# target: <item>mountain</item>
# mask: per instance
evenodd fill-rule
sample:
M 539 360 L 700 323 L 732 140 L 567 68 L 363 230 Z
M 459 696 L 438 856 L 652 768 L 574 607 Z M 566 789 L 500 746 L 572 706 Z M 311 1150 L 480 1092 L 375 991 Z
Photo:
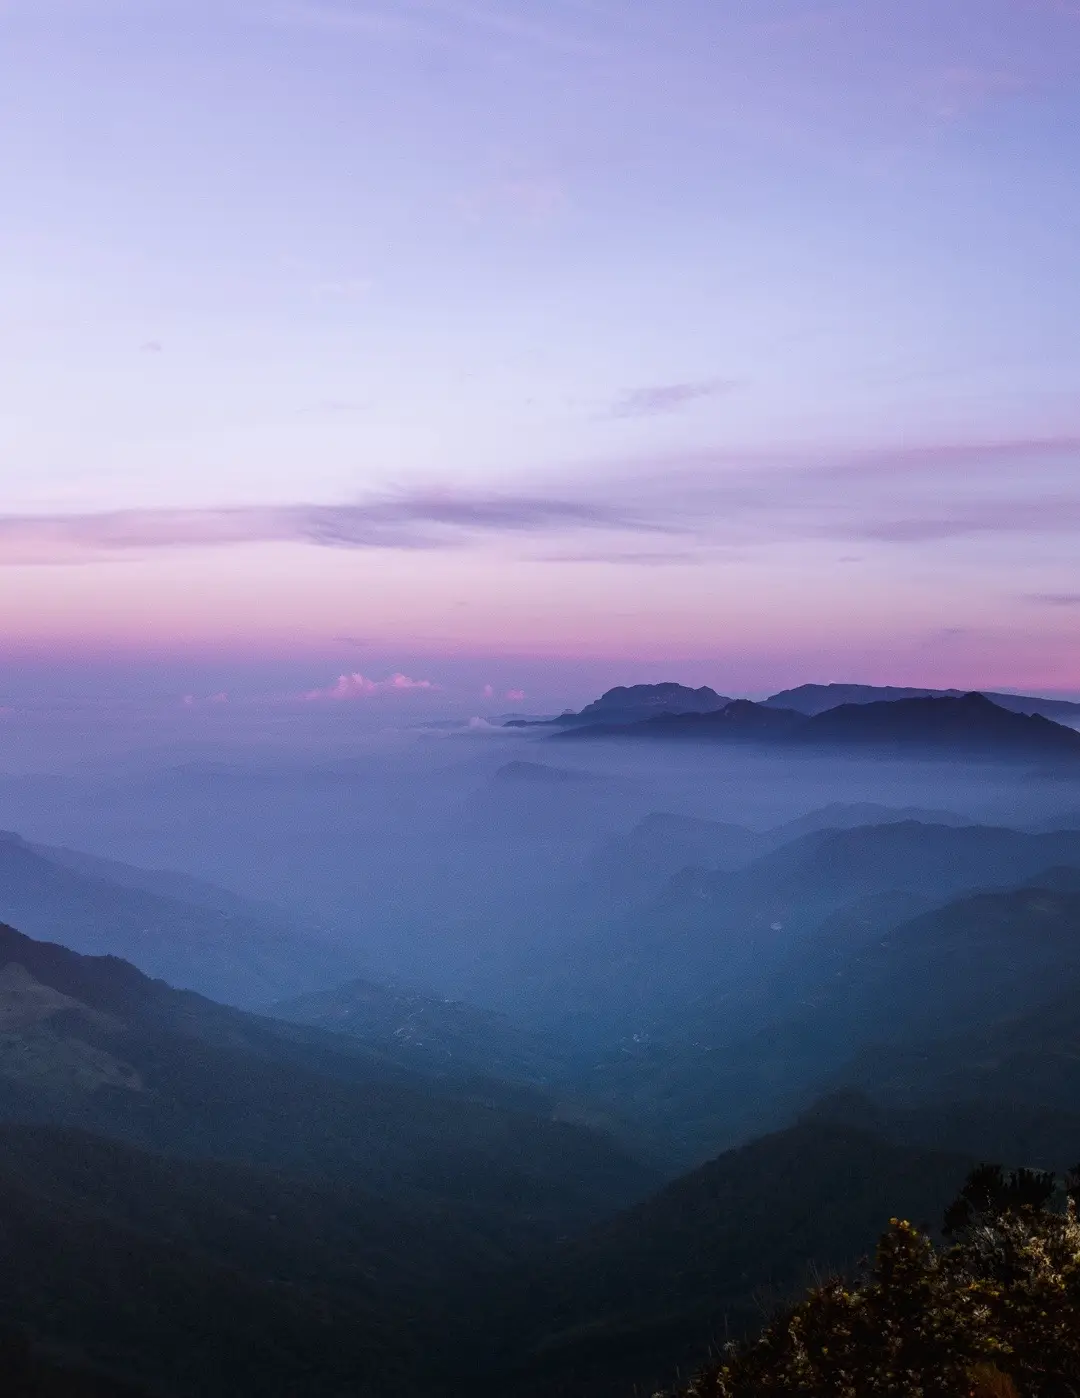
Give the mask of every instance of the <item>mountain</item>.
M 869 940 L 854 943 L 849 929 L 825 926 L 815 938 L 814 950 L 782 973 L 789 983 L 774 995 L 775 1019 L 742 1042 L 729 1045 L 711 1091 L 713 1110 L 720 1100 L 755 1104 L 746 1119 L 752 1128 L 798 1108 L 830 1083 L 869 1092 L 874 1083 L 886 1097 L 896 1092 L 913 1064 L 919 1081 L 935 1085 L 922 1096 L 962 1097 L 929 1042 L 941 1035 L 970 1044 L 963 1061 L 987 1064 L 1004 1057 L 1004 1049 L 990 1050 L 987 1042 L 998 1042 L 1010 1017 L 1027 1013 L 1070 985 L 1080 991 L 1080 894 L 1030 887 L 964 898 L 881 930 Z M 1012 1096 L 1020 1103 L 1070 1109 L 1068 1093 L 1040 1101 L 1030 1078 Z M 996 1138 L 999 1147 L 1010 1144 L 1006 1133 Z M 952 1134 L 945 1139 L 955 1147 L 962 1139 Z
M 1035 834 L 994 827 L 933 825 L 902 821 L 850 829 L 816 831 L 788 843 L 733 871 L 682 868 L 652 903 L 610 923 L 596 926 L 578 945 L 568 973 L 598 1005 L 623 993 L 636 1014 L 646 1017 L 665 1005 L 684 1018 L 688 999 L 719 988 L 738 994 L 805 943 L 825 919 L 881 895 L 905 895 L 940 903 L 973 889 L 1014 887 L 1052 866 L 1080 867 L 1080 830 Z
M 21 841 L 44 859 L 69 869 L 122 887 L 176 900 L 189 906 L 209 908 L 222 914 L 279 925 L 298 931 L 296 915 L 273 905 L 249 899 L 217 885 L 176 870 L 140 867 L 65 847 Z M 315 936 L 313 928 L 306 935 Z M 18 842 L 21 837 L 9 836 Z
M 693 689 L 674 682 L 615 687 L 588 704 L 579 713 L 567 712 L 551 720 L 509 720 L 505 726 L 512 727 L 548 726 L 554 725 L 568 727 L 601 723 L 635 723 L 659 714 L 707 713 L 720 709 L 732 702 L 730 697 L 720 695 L 708 686 Z
M 731 702 L 729 697 L 720 695 L 707 685 L 694 689 L 672 682 L 616 687 L 607 691 L 598 699 L 587 705 L 577 716 L 580 721 L 622 721 L 633 715 L 644 717 L 660 714 L 706 713 L 721 709 Z
M 1031 1121 L 1041 1120 L 1042 1153 L 1032 1160 L 1052 1159 L 1061 1168 L 1080 1150 L 1080 976 L 1076 955 L 1053 976 L 1054 944 L 1080 944 L 1080 893 L 1057 893 L 1032 887 L 1003 900 L 995 921 L 998 925 L 983 938 L 1011 935 L 1018 948 L 1014 959 L 1023 977 L 1014 996 L 989 997 L 974 1023 L 971 1015 L 943 1019 L 904 1041 L 894 1038 L 868 1045 L 834 1080 L 836 1086 L 861 1092 L 885 1107 L 953 1112 L 989 1107 L 999 1120 L 1021 1113 Z M 1067 1129 L 1056 1131 L 1057 1153 L 1050 1157 L 1047 1130 L 1064 1113 Z M 1030 961 L 1046 970 L 1034 980 L 1027 968 Z M 959 996 L 974 999 L 973 989 L 965 989 Z
M 995 1021 L 1051 997 L 1061 986 L 1074 981 L 1080 987 L 1080 893 L 1048 890 L 1037 875 L 1033 886 L 966 897 L 887 930 L 844 957 L 840 963 L 826 962 L 820 969 L 817 987 L 807 987 L 815 1011 L 832 1026 L 851 1025 L 857 1038 L 878 1040 L 925 1039 L 947 1025 L 951 1033 Z
M 518 1248 L 590 1221 L 645 1190 L 653 1177 L 611 1140 L 581 1127 L 551 1120 L 552 1105 L 539 1100 L 530 1111 L 507 1107 L 505 1084 L 472 1082 L 467 1089 L 410 1071 L 355 1039 L 247 1014 L 165 986 L 115 958 L 88 958 L 0 927 L 0 1119 L 83 1129 L 159 1152 L 304 1172 L 314 1177 L 344 1180 L 386 1198 L 482 1220 L 483 1232 L 506 1248 Z
M 851 748 L 867 752 L 909 756 L 930 755 L 941 758 L 1040 759 L 1055 762 L 1080 760 L 1080 732 L 1036 714 L 1020 713 L 997 705 L 981 694 L 972 693 L 957 698 L 925 697 L 876 702 L 842 704 L 808 717 L 793 710 L 739 699 L 714 712 L 665 715 L 643 720 L 595 722 L 555 735 L 562 739 L 622 738 L 756 743 L 775 747 L 829 750 Z
M 650 1393 L 703 1363 L 716 1344 L 760 1325 L 762 1311 L 805 1287 L 812 1270 L 851 1269 L 869 1249 L 891 1213 L 934 1226 L 970 1168 L 969 1158 L 889 1143 L 867 1131 L 829 1123 L 807 1122 L 721 1155 L 627 1212 L 563 1247 L 518 1283 L 508 1280 L 484 1307 L 484 1348 L 468 1391 L 508 1398 L 553 1398 L 557 1395 L 620 1398 L 633 1392 Z
M 796 740 L 804 745 L 863 746 L 900 751 L 933 751 L 948 755 L 954 754 L 1077 760 L 1080 756 L 1080 733 L 1037 714 L 1024 714 L 1003 708 L 981 694 L 973 693 L 956 698 L 917 698 L 884 702 L 845 704 L 810 717 L 797 731 Z
M 668 882 L 688 865 L 713 869 L 735 869 L 751 860 L 768 846 L 764 835 L 740 825 L 663 812 L 653 812 L 633 826 L 629 833 L 616 835 L 603 842 L 589 861 L 587 875 L 591 889 L 601 891 L 610 906 L 631 906 L 643 899 L 657 896 Z
M 770 844 L 777 845 L 791 841 L 802 835 L 829 829 L 852 829 L 857 827 L 916 822 L 925 825 L 968 825 L 977 823 L 967 817 L 940 808 L 894 807 L 874 802 L 836 802 L 809 812 L 775 827 L 768 833 Z M 1067 828 L 1066 822 L 1047 827 L 1054 830 Z
M 0 1312 L 43 1348 L 58 1350 L 103 1374 L 116 1374 L 155 1394 L 199 1398 L 290 1398 L 299 1391 L 314 1398 L 420 1392 L 402 1374 L 427 1334 L 421 1314 L 438 1282 L 453 1272 L 464 1282 L 479 1274 L 475 1253 L 446 1219 L 395 1207 L 352 1186 L 298 1179 L 234 1165 L 171 1159 L 82 1132 L 46 1127 L 0 1125 L 0 1207 L 6 1264 L 0 1277 Z M 122 1396 L 103 1381 L 85 1394 Z M 8 1387 L 5 1373 L 0 1390 L 20 1397 L 34 1390 Z
M 651 905 L 595 927 L 564 960 L 564 996 L 607 1025 L 609 1049 L 597 1052 L 588 1079 L 589 1101 L 631 1125 L 645 1148 L 686 1164 L 749 1134 L 772 1127 L 806 1104 L 861 1043 L 890 1032 L 924 1035 L 929 1024 L 978 1011 L 980 996 L 986 996 L 986 1017 L 1002 1012 L 1011 995 L 1037 997 L 1075 962 L 1077 953 L 1067 919 L 1051 935 L 1037 923 L 1015 933 L 1008 929 L 1009 899 L 1024 900 L 1015 890 L 1053 870 L 1080 868 L 1080 831 L 1042 835 L 981 826 L 934 826 L 903 822 L 881 826 L 813 832 L 733 872 L 684 870 Z M 1001 890 L 999 926 L 990 920 L 995 903 L 972 901 L 972 889 Z M 1067 901 L 1069 878 L 1056 871 L 1050 878 Z
M 692 867 L 708 871 L 734 871 L 805 834 L 831 829 L 849 829 L 864 825 L 892 824 L 914 821 L 924 824 L 962 825 L 975 823 L 964 817 L 939 808 L 891 807 L 877 803 L 833 803 L 766 830 L 753 830 L 741 825 L 664 812 L 652 812 L 628 832 L 605 841 L 590 860 L 587 873 L 593 888 L 600 889 L 618 907 L 659 896 L 666 884 L 682 871 Z
M 769 706 L 795 710 L 809 716 L 846 704 L 861 704 L 923 698 L 962 698 L 966 691 L 953 689 L 939 690 L 933 689 L 832 683 L 827 685 L 807 684 L 776 693 L 763 702 Z M 982 691 L 986 697 L 1000 707 L 1023 714 L 1039 714 L 1046 718 L 1067 723 L 1080 720 L 1080 703 L 1065 700 Z
M 619 714 L 603 715 L 586 725 L 579 725 L 558 736 L 562 738 L 624 737 L 704 741 L 761 742 L 784 739 L 804 726 L 805 718 L 793 711 L 772 708 L 746 700 L 731 700 L 718 710 L 664 713 L 651 717 L 629 717 Z
M 0 833 L 0 917 L 43 939 L 55 939 L 83 953 L 116 955 L 131 961 L 148 974 L 231 1003 L 253 1007 L 283 995 L 292 995 L 345 981 L 358 970 L 355 961 L 290 923 L 285 915 L 182 875 L 142 870 L 71 851 L 31 845 L 15 834 Z
M 341 987 L 275 1003 L 267 1012 L 277 1018 L 355 1037 L 399 1063 L 435 1077 L 467 1082 L 480 1078 L 500 1078 L 514 1084 L 544 1088 L 565 1072 L 566 1049 L 555 1040 L 520 1028 L 507 1016 L 459 1002 L 357 979 Z
M 1080 865 L 1080 830 L 1033 833 L 986 825 L 938 825 L 907 820 L 883 824 L 813 832 L 766 855 L 731 880 L 731 886 L 755 898 L 775 895 L 792 903 L 840 904 L 868 894 L 903 890 L 944 899 L 958 892 L 980 887 L 1007 887 L 1024 882 L 1047 867 Z M 713 893 L 722 894 L 728 885 L 717 879 Z

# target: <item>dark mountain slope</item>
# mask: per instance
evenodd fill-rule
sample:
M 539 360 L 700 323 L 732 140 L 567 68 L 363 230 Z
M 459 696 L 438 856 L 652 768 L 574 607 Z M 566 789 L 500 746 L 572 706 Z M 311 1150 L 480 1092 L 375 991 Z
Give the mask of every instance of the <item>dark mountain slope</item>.
M 591 1100 L 635 1124 L 640 1139 L 688 1163 L 728 1142 L 771 1127 L 803 1106 L 861 1045 L 891 1037 L 926 1037 L 944 1027 L 979 1023 L 1049 996 L 1062 977 L 1080 973 L 1077 897 L 1060 871 L 1051 876 L 1056 888 L 1036 894 L 1015 887 L 1041 877 L 1045 865 L 1080 867 L 1080 843 L 1075 832 L 1038 836 L 984 827 L 934 827 L 900 824 L 810 835 L 732 875 L 685 873 L 645 915 L 609 927 L 581 950 L 571 973 L 577 993 L 609 1008 L 613 1026 L 625 1025 L 620 1050 L 600 1056 L 588 1080 Z M 966 890 L 1002 884 L 1006 890 L 973 897 Z
M 886 890 L 906 890 L 924 895 L 946 897 L 963 889 L 1017 885 L 1050 866 L 1080 864 L 1080 831 L 1060 831 L 1035 834 L 986 825 L 943 826 L 901 821 L 846 830 L 817 831 L 768 854 L 726 884 L 717 880 L 714 891 L 720 896 L 730 887 L 759 897 L 770 889 L 782 891 L 786 898 L 834 904 Z
M 600 1005 L 623 1006 L 642 1029 L 670 1015 L 685 1021 L 688 1003 L 715 992 L 743 996 L 802 945 L 813 956 L 812 932 L 829 916 L 882 895 L 911 895 L 929 905 L 972 889 L 1017 886 L 1052 865 L 1080 867 L 1080 831 L 1037 835 L 984 826 L 938 826 L 902 821 L 884 825 L 814 832 L 769 853 L 734 873 L 684 869 L 649 906 L 596 928 L 576 949 L 576 959 L 567 966 L 568 994 L 577 989 Z M 900 903 L 900 916 L 911 916 L 911 902 Z
M 628 833 L 612 836 L 599 846 L 587 864 L 588 891 L 603 899 L 602 907 L 629 908 L 643 900 L 657 897 L 674 876 L 686 867 L 733 870 L 749 862 L 769 846 L 767 836 L 740 825 L 656 811 L 638 822 Z
M 858 1088 L 842 1087 L 815 1102 L 803 1115 L 803 1119 L 857 1127 L 897 1143 L 937 1151 L 960 1151 L 980 1160 L 1003 1161 L 1015 1165 L 1063 1172 L 1074 1168 L 1080 1149 L 1080 1111 L 1039 1105 L 1016 1098 L 974 1097 L 951 1100 L 936 1095 L 916 1102 L 900 1102 L 884 1096 L 869 1096 Z M 859 1062 L 866 1063 L 871 1055 L 863 1055 Z
M 151 975 L 250 1008 L 275 998 L 342 982 L 359 969 L 347 956 L 290 926 L 283 916 L 276 922 L 269 912 L 218 891 L 217 907 L 211 887 L 176 876 L 178 890 L 186 887 L 198 902 L 150 890 L 148 886 L 169 877 L 66 852 L 32 847 L 15 835 L 0 834 L 0 918 L 25 928 L 34 937 L 59 940 L 81 952 L 123 956 Z
M 298 925 L 295 915 L 270 903 L 259 902 L 242 896 L 220 886 L 173 869 L 145 868 L 61 846 L 27 842 L 33 851 L 51 862 L 110 883 L 176 900 L 193 907 L 206 907 L 227 915 L 260 921 L 281 927 L 294 933 L 307 931 L 308 935 L 315 935 L 315 928 L 305 929 Z
M 811 811 L 769 831 L 770 844 L 776 846 L 793 841 L 801 836 L 824 830 L 845 830 L 859 827 L 914 822 L 926 825 L 968 825 L 977 823 L 969 818 L 941 808 L 893 807 L 875 802 L 837 802 Z M 1065 822 L 1050 828 L 1055 829 L 1066 828 Z
M 998 706 L 983 695 L 974 693 L 957 698 L 915 698 L 891 702 L 841 705 L 809 718 L 797 731 L 796 740 L 803 745 L 854 746 L 964 754 L 1071 759 L 1080 758 L 1080 733 L 1037 714 L 1016 713 Z
M 1012 1012 L 1050 997 L 1063 983 L 1080 978 L 1080 894 L 1035 887 L 971 896 L 892 928 L 856 950 L 837 966 L 826 962 L 809 993 L 817 1013 L 835 1025 L 848 1024 L 859 1037 L 922 1038 L 946 1025 L 955 1030 L 974 1024 L 988 1024 Z
M 80 1127 L 163 1152 L 299 1169 L 360 1184 L 389 1198 L 477 1211 L 492 1235 L 514 1248 L 590 1221 L 647 1189 L 652 1177 L 605 1137 L 528 1112 L 500 1107 L 500 1086 L 477 1084 L 468 1096 L 390 1063 L 354 1039 L 246 1015 L 148 980 L 128 964 L 109 958 L 86 958 L 0 927 L 0 1118 Z
M 554 736 L 563 739 L 625 738 L 709 742 L 740 742 L 804 750 L 852 749 L 867 752 L 963 759 L 1080 762 L 1080 733 L 1036 714 L 1019 713 L 996 705 L 982 695 L 973 693 L 957 698 L 912 698 L 885 702 L 844 704 L 809 717 L 792 710 L 738 699 L 715 713 L 665 716 L 630 722 L 612 721 L 579 726 Z
M 357 979 L 332 991 L 323 991 L 275 1004 L 270 1011 L 274 1017 L 356 1037 L 398 1062 L 432 1076 L 468 1081 L 477 1078 L 504 1078 L 514 1083 L 543 1086 L 562 1074 L 567 1051 L 556 1041 L 520 1028 L 506 1016 L 456 1001 L 433 997 Z
M 807 720 L 801 715 L 744 700 L 735 700 L 714 711 L 664 714 L 643 719 L 615 716 L 572 728 L 556 736 L 562 739 L 582 739 L 606 737 L 622 737 L 703 741 L 756 742 L 778 741 L 801 729 Z
M 1040 1005 L 1065 984 L 1080 988 L 1080 895 L 1027 888 L 969 897 L 888 928 L 852 947 L 850 928 L 827 928 L 815 938 L 817 954 L 785 972 L 790 982 L 771 997 L 776 1020 L 712 1056 L 712 1064 L 686 1056 L 679 1101 L 686 1121 L 725 1109 L 741 1130 L 760 1129 L 807 1104 L 830 1080 L 907 1101 L 901 1086 L 911 1074 L 915 1098 L 1006 1097 L 999 1065 L 1010 1056 L 1003 1045 L 1006 1017 Z M 1050 1058 L 1023 1080 L 1018 1062 L 1012 1071 L 1014 1101 L 1071 1111 L 1070 1090 L 1080 1091 L 1080 1073 L 1049 1094 L 1039 1096 L 1039 1077 L 1058 1072 L 1067 1058 Z M 960 1063 L 985 1069 L 994 1061 L 999 1070 L 963 1090 L 951 1079 Z M 945 1030 L 959 1059 L 952 1066 L 930 1042 Z M 1080 1014 L 1073 1027 L 1080 1048 Z M 1011 1139 L 1006 1132 L 994 1139 L 1007 1146 Z M 943 1138 L 955 1145 L 964 1138 L 950 1135 Z
M 627 716 L 647 717 L 652 714 L 706 713 L 721 709 L 731 702 L 731 698 L 719 694 L 708 686 L 693 689 L 674 682 L 628 686 L 619 686 L 607 691 L 598 699 L 585 706 L 576 718 L 587 721 L 625 721 Z
M 965 1175 L 970 1162 L 962 1155 L 941 1155 L 890 1144 L 862 1130 L 808 1122 L 720 1156 L 609 1223 L 566 1246 L 518 1288 L 506 1288 L 486 1316 L 488 1350 L 500 1368 L 480 1389 L 506 1398 L 609 1397 L 651 1391 L 705 1360 L 711 1347 L 760 1323 L 762 1311 L 804 1286 L 810 1270 L 852 1266 L 871 1247 L 884 1219 L 897 1212 L 933 1226 Z
M 588 867 L 589 878 L 619 903 L 659 895 L 666 884 L 684 869 L 694 867 L 707 871 L 732 872 L 805 835 L 826 830 L 844 830 L 862 826 L 911 822 L 933 825 L 967 825 L 975 822 L 946 810 L 911 807 L 891 807 L 876 803 L 834 803 L 767 830 L 753 830 L 741 825 L 657 811 L 637 823 L 628 834 L 611 838 L 595 853 Z
M 0 1126 L 0 1214 L 6 1263 L 0 1274 L 0 1311 L 44 1343 L 98 1369 L 128 1377 L 156 1393 L 220 1398 L 307 1395 L 414 1393 L 400 1373 L 423 1348 L 424 1329 L 416 1314 L 436 1279 L 469 1277 L 476 1251 L 441 1218 L 398 1212 L 363 1193 L 237 1167 L 169 1160 L 81 1132 Z
M 1055 992 L 1036 1004 L 1017 996 L 1008 1012 L 986 1024 L 947 1023 L 940 1027 L 954 1032 L 928 1035 L 913 1044 L 886 1044 L 865 1050 L 842 1075 L 842 1082 L 882 1102 L 905 1105 L 991 1101 L 1072 1114 L 1080 1120 L 1080 975 L 1073 973 L 1058 976 Z M 1053 934 L 1044 927 L 1067 918 L 1076 937 L 1080 940 L 1080 896 L 1036 891 L 1030 895 L 1034 907 L 1026 929 L 1029 939 L 1049 942 Z
M 770 706 L 796 710 L 809 716 L 846 704 L 886 702 L 918 698 L 961 698 L 966 691 L 832 683 L 827 685 L 807 684 L 779 692 L 763 701 Z M 1080 720 L 1080 703 L 1038 696 L 1026 696 L 983 691 L 986 697 L 1000 707 L 1027 714 L 1040 714 L 1049 719 L 1065 722 Z
M 599 723 L 635 723 L 659 714 L 704 713 L 719 709 L 732 702 L 729 697 L 720 695 L 707 686 L 693 689 L 674 682 L 615 687 L 587 705 L 578 713 L 566 712 L 551 720 L 508 720 L 506 727 L 554 726 L 569 727 Z

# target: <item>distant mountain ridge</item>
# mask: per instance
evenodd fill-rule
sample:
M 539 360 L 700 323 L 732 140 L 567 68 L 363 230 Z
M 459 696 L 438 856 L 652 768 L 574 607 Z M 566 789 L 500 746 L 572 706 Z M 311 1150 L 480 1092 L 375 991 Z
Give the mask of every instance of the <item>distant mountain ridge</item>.
M 809 716 L 846 704 L 863 704 L 921 698 L 962 698 L 969 690 L 881 686 L 840 683 L 806 684 L 771 695 L 763 701 L 768 706 L 798 711 Z M 1000 707 L 1023 714 L 1039 714 L 1047 718 L 1064 721 L 1080 721 L 1080 703 L 1060 699 L 995 692 L 982 690 L 983 695 Z
M 566 712 L 551 720 L 508 720 L 506 727 L 556 726 L 569 727 L 599 723 L 633 723 L 660 714 L 694 714 L 709 713 L 729 705 L 733 699 L 718 693 L 708 686 L 693 689 L 674 682 L 613 687 L 578 712 Z
M 705 713 L 722 708 L 731 702 L 730 697 L 721 695 L 707 685 L 693 689 L 674 682 L 615 687 L 607 691 L 598 699 L 585 706 L 577 718 L 592 721 L 597 718 L 606 719 L 617 713 L 641 712 L 664 713 Z
M 504 1015 L 464 1003 L 357 979 L 333 990 L 318 992 L 275 1004 L 268 1010 L 274 1017 L 354 1036 L 403 1063 L 433 1075 L 459 1080 L 471 1076 L 497 1076 L 515 1084 L 546 1085 L 564 1066 L 565 1053 L 556 1042 L 525 1031 Z
M 1001 708 L 1020 714 L 1037 715 L 1066 724 L 1080 723 L 1080 702 L 1043 696 L 1020 695 L 987 690 L 937 689 L 928 687 L 882 686 L 834 682 L 826 684 L 809 683 L 775 693 L 752 706 L 783 710 L 809 717 L 843 705 L 880 703 L 929 698 L 961 699 L 976 691 Z M 567 711 L 553 718 L 532 719 L 510 716 L 501 721 L 508 727 L 558 726 L 567 728 L 604 723 L 627 724 L 667 716 L 711 713 L 728 708 L 733 702 L 742 705 L 754 703 L 720 694 L 709 686 L 694 688 L 671 681 L 658 683 L 615 686 L 577 712 Z
M 387 1197 L 426 1199 L 444 1206 L 453 1198 L 468 1209 L 487 1196 L 493 1206 L 488 1223 L 527 1217 L 526 1232 L 568 1222 L 579 1209 L 596 1216 L 625 1190 L 631 1196 L 653 1178 L 610 1139 L 582 1128 L 551 1121 L 552 1105 L 539 1099 L 529 1111 L 507 1103 L 507 1088 L 495 1080 L 453 1084 L 406 1067 L 358 1040 L 235 1010 L 147 978 L 127 962 L 111 957 L 84 957 L 55 944 L 38 942 L 0 924 L 0 1118 L 80 1128 L 153 1150 L 349 1179 Z M 517 1199 L 522 1207 L 507 1211 L 503 1199 Z
M 1041 882 L 1047 869 L 1060 892 L 1045 895 L 1054 908 L 1080 907 L 1067 886 L 1080 864 L 1080 831 L 1033 834 L 996 827 L 900 823 L 813 831 L 733 871 L 689 869 L 672 878 L 651 902 L 596 928 L 565 961 L 566 994 L 622 1028 L 624 1048 L 589 1079 L 592 1101 L 634 1121 L 642 1136 L 686 1161 L 783 1120 L 818 1074 L 851 1052 L 862 1022 L 872 1037 L 887 1035 L 892 1021 L 926 1034 L 922 1003 L 970 1023 L 982 994 L 989 1014 L 1001 1014 L 1010 994 L 1044 997 L 1066 975 L 1080 979 L 1080 925 L 1071 930 L 1069 917 L 1021 919 L 1019 933 L 1010 932 L 1029 895 L 1013 898 L 1016 887 Z M 976 890 L 1003 890 L 1000 902 Z
M 557 737 L 576 740 L 609 737 L 644 739 L 673 739 L 783 745 L 790 748 L 814 749 L 863 748 L 909 754 L 1039 760 L 1080 760 L 1080 732 L 1038 714 L 1026 714 L 1002 707 L 981 694 L 973 693 L 957 698 L 922 697 L 863 703 L 848 703 L 808 716 L 797 711 L 739 699 L 713 712 L 667 715 L 626 723 L 597 723 L 575 726 Z
M 322 941 L 272 907 L 250 902 L 207 883 L 166 871 L 145 870 L 73 851 L 30 844 L 14 833 L 0 832 L 0 920 L 24 928 L 30 936 L 59 941 L 80 953 L 117 955 L 135 964 L 147 974 L 226 1002 L 253 1009 L 273 999 L 344 982 L 361 970 L 356 959 Z
M 663 811 L 650 812 L 626 834 L 610 838 L 594 856 L 589 871 L 619 902 L 649 894 L 657 895 L 672 878 L 687 868 L 732 872 L 784 844 L 817 831 L 909 822 L 961 826 L 977 823 L 973 820 L 940 808 L 892 807 L 870 802 L 845 803 L 837 801 L 765 830 Z

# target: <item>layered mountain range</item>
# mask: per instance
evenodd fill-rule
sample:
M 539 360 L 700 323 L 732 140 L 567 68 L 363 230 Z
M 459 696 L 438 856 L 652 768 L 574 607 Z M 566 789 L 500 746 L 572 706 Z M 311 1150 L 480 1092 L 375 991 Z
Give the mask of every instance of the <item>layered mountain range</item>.
M 924 753 L 942 757 L 1068 761 L 1080 760 L 1080 732 L 1041 715 L 1003 707 L 980 693 L 972 693 L 957 697 L 919 697 L 893 700 L 848 702 L 810 714 L 765 703 L 736 700 L 710 712 L 665 713 L 631 721 L 593 721 L 577 724 L 559 736 L 565 739 L 626 738 L 778 745 L 790 751 L 871 750 L 909 755 Z
M 481 899 L 452 908 L 483 962 L 495 946 L 515 947 L 513 994 L 486 1003 L 375 973 L 317 918 L 189 876 L 8 835 L 0 844 L 0 916 L 0 986 L 0 1360 L 41 1398 L 377 1398 L 608 1398 L 670 1386 L 825 1270 L 852 1270 L 892 1214 L 934 1228 L 971 1165 L 980 1158 L 1061 1170 L 1080 1158 L 1080 826 L 1071 763 L 1080 735 L 1040 713 L 971 694 L 860 695 L 811 715 L 789 706 L 644 685 L 613 693 L 552 731 L 577 742 L 578 766 L 548 762 L 545 732 L 501 736 L 494 756 L 469 759 L 432 827 L 456 857 L 418 841 L 415 878 L 445 866 L 448 899 L 466 873 L 492 882 L 504 848 L 528 875 L 515 904 L 510 876 L 495 905 L 507 921 L 479 941 Z M 926 773 L 925 756 L 1009 757 L 977 787 L 998 809 L 1025 801 L 1026 816 L 993 820 Z M 789 753 L 819 753 L 801 799 L 780 801 L 771 823 L 740 809 L 755 781 L 796 782 Z M 718 799 L 649 807 L 655 772 L 671 769 L 673 795 L 717 787 Z M 434 945 L 445 924 L 410 913 L 401 926 Z M 837 801 L 820 785 L 834 765 L 846 772 Z M 665 740 L 586 748 L 585 736 Z M 737 769 L 723 744 L 768 757 Z M 605 763 L 605 752 L 631 753 L 635 764 Z
M 507 727 L 546 726 L 578 727 L 601 723 L 628 724 L 662 716 L 714 713 L 736 701 L 706 686 L 693 688 L 674 682 L 613 687 L 578 711 L 567 711 L 555 718 L 543 720 L 509 719 Z M 833 683 L 827 684 L 806 684 L 777 692 L 760 702 L 766 707 L 796 712 L 808 717 L 842 706 L 934 698 L 963 699 L 970 691 L 962 690 Z M 1080 703 L 1063 699 L 983 691 L 984 696 L 1000 708 L 1026 715 L 1038 715 L 1064 723 L 1080 722 Z

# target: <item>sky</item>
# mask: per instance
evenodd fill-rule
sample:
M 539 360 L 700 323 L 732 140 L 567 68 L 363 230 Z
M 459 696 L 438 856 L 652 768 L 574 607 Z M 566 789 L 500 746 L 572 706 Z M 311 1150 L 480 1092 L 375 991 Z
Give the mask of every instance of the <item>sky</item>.
M 0 710 L 39 700 L 150 694 L 189 708 L 260 696 L 319 704 L 550 708 L 587 699 L 607 684 L 672 678 L 752 695 L 813 679 L 1080 692 L 1080 0 L 667 0 L 0 0 Z

